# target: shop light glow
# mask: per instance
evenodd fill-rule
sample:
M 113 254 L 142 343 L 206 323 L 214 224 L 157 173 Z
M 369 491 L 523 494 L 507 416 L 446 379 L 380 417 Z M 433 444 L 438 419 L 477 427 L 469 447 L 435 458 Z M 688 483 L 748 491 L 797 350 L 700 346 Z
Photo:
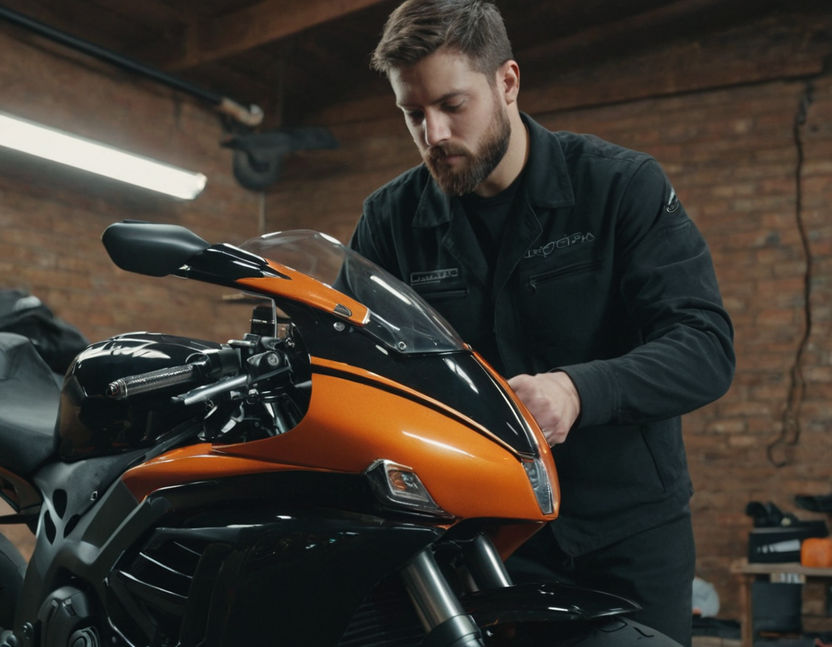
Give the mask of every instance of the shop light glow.
M 191 172 L 144 157 L 123 151 L 116 148 L 0 112 L 0 146 L 32 155 L 186 200 L 194 199 L 205 188 L 206 178 L 202 173 Z

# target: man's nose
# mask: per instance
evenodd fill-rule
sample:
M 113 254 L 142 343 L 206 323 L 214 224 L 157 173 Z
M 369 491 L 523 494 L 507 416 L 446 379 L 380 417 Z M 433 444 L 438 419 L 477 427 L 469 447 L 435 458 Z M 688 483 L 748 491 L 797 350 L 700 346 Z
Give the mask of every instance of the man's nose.
M 428 147 L 436 145 L 446 140 L 450 137 L 450 129 L 447 116 L 437 113 L 427 113 L 425 116 L 424 128 L 425 142 Z

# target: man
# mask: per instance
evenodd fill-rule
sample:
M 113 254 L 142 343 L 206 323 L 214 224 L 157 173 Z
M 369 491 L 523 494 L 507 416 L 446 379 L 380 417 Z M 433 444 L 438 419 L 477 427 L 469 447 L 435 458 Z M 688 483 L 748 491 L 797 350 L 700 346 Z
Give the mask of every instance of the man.
M 350 245 L 416 288 L 502 374 L 535 417 L 553 448 L 563 495 L 560 517 L 508 562 L 517 577 L 547 575 L 625 595 L 645 607 L 635 618 L 688 645 L 691 641 L 691 590 L 695 561 L 689 506 L 691 489 L 678 416 L 720 397 L 730 385 L 734 366 L 731 322 L 723 309 L 708 249 L 655 159 L 590 136 L 547 131 L 518 109 L 519 73 L 500 14 L 493 4 L 478 0 L 407 0 L 392 13 L 373 56 L 373 67 L 386 75 L 424 163 L 396 178 L 368 197 Z

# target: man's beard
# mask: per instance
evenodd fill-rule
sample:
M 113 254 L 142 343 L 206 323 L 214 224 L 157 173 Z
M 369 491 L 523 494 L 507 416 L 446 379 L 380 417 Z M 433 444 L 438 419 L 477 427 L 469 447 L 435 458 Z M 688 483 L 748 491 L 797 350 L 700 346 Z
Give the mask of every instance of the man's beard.
M 481 139 L 477 151 L 472 153 L 466 146 L 449 144 L 432 147 L 427 151 L 423 158 L 432 176 L 446 194 L 453 196 L 459 196 L 469 194 L 490 175 L 503 158 L 508 148 L 511 131 L 508 118 L 503 110 L 496 109 L 491 123 Z M 451 155 L 461 155 L 466 158 L 457 170 L 445 162 L 445 158 Z

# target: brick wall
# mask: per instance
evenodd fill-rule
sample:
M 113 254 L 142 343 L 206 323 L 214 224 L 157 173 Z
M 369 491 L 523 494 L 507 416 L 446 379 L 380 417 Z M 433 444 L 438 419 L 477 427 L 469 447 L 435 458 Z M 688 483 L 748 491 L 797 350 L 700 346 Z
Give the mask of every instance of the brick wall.
M 549 128 L 592 133 L 654 155 L 664 166 L 687 210 L 709 241 L 725 302 L 736 326 L 737 375 L 730 392 L 718 402 L 685 417 L 685 435 L 696 492 L 693 503 L 699 575 L 715 584 L 722 600 L 721 617 L 739 617 L 737 584 L 729 573 L 730 561 L 744 556 L 751 520 L 743 513 L 749 500 L 769 501 L 806 519 L 818 516 L 795 508 L 794 494 L 832 492 L 832 263 L 830 243 L 832 236 L 832 77 L 823 62 L 832 52 L 829 36 L 832 20 L 827 13 L 796 12 L 690 37 L 583 65 L 565 55 L 558 59 L 572 64 L 548 70 L 537 67 L 527 74 L 520 53 L 521 77 L 539 80 L 521 90 L 520 105 Z M 390 95 L 344 105 L 309 117 L 309 123 L 328 123 L 341 144 L 339 151 L 295 154 L 282 181 L 268 194 L 266 216 L 268 228 L 318 227 L 347 242 L 366 194 L 419 160 Z M 823 595 L 808 586 L 805 610 L 821 614 Z M 795 132 L 796 119 L 805 108 L 805 119 Z
M 222 135 L 219 119 L 206 107 L 167 89 L 32 37 L 27 39 L 11 28 L 0 31 L 0 110 L 101 141 L 208 175 L 207 189 L 194 202 L 180 201 L 5 151 L 0 156 L 0 288 L 21 287 L 38 296 L 64 318 L 78 327 L 89 339 L 101 339 L 121 331 L 145 329 L 220 338 L 241 334 L 246 322 L 228 322 L 229 306 L 222 305 L 218 289 L 171 279 L 153 279 L 123 272 L 113 265 L 99 241 L 105 226 L 126 217 L 188 226 L 206 239 L 240 242 L 259 233 L 261 197 L 240 188 L 232 177 L 230 152 L 218 145 Z

